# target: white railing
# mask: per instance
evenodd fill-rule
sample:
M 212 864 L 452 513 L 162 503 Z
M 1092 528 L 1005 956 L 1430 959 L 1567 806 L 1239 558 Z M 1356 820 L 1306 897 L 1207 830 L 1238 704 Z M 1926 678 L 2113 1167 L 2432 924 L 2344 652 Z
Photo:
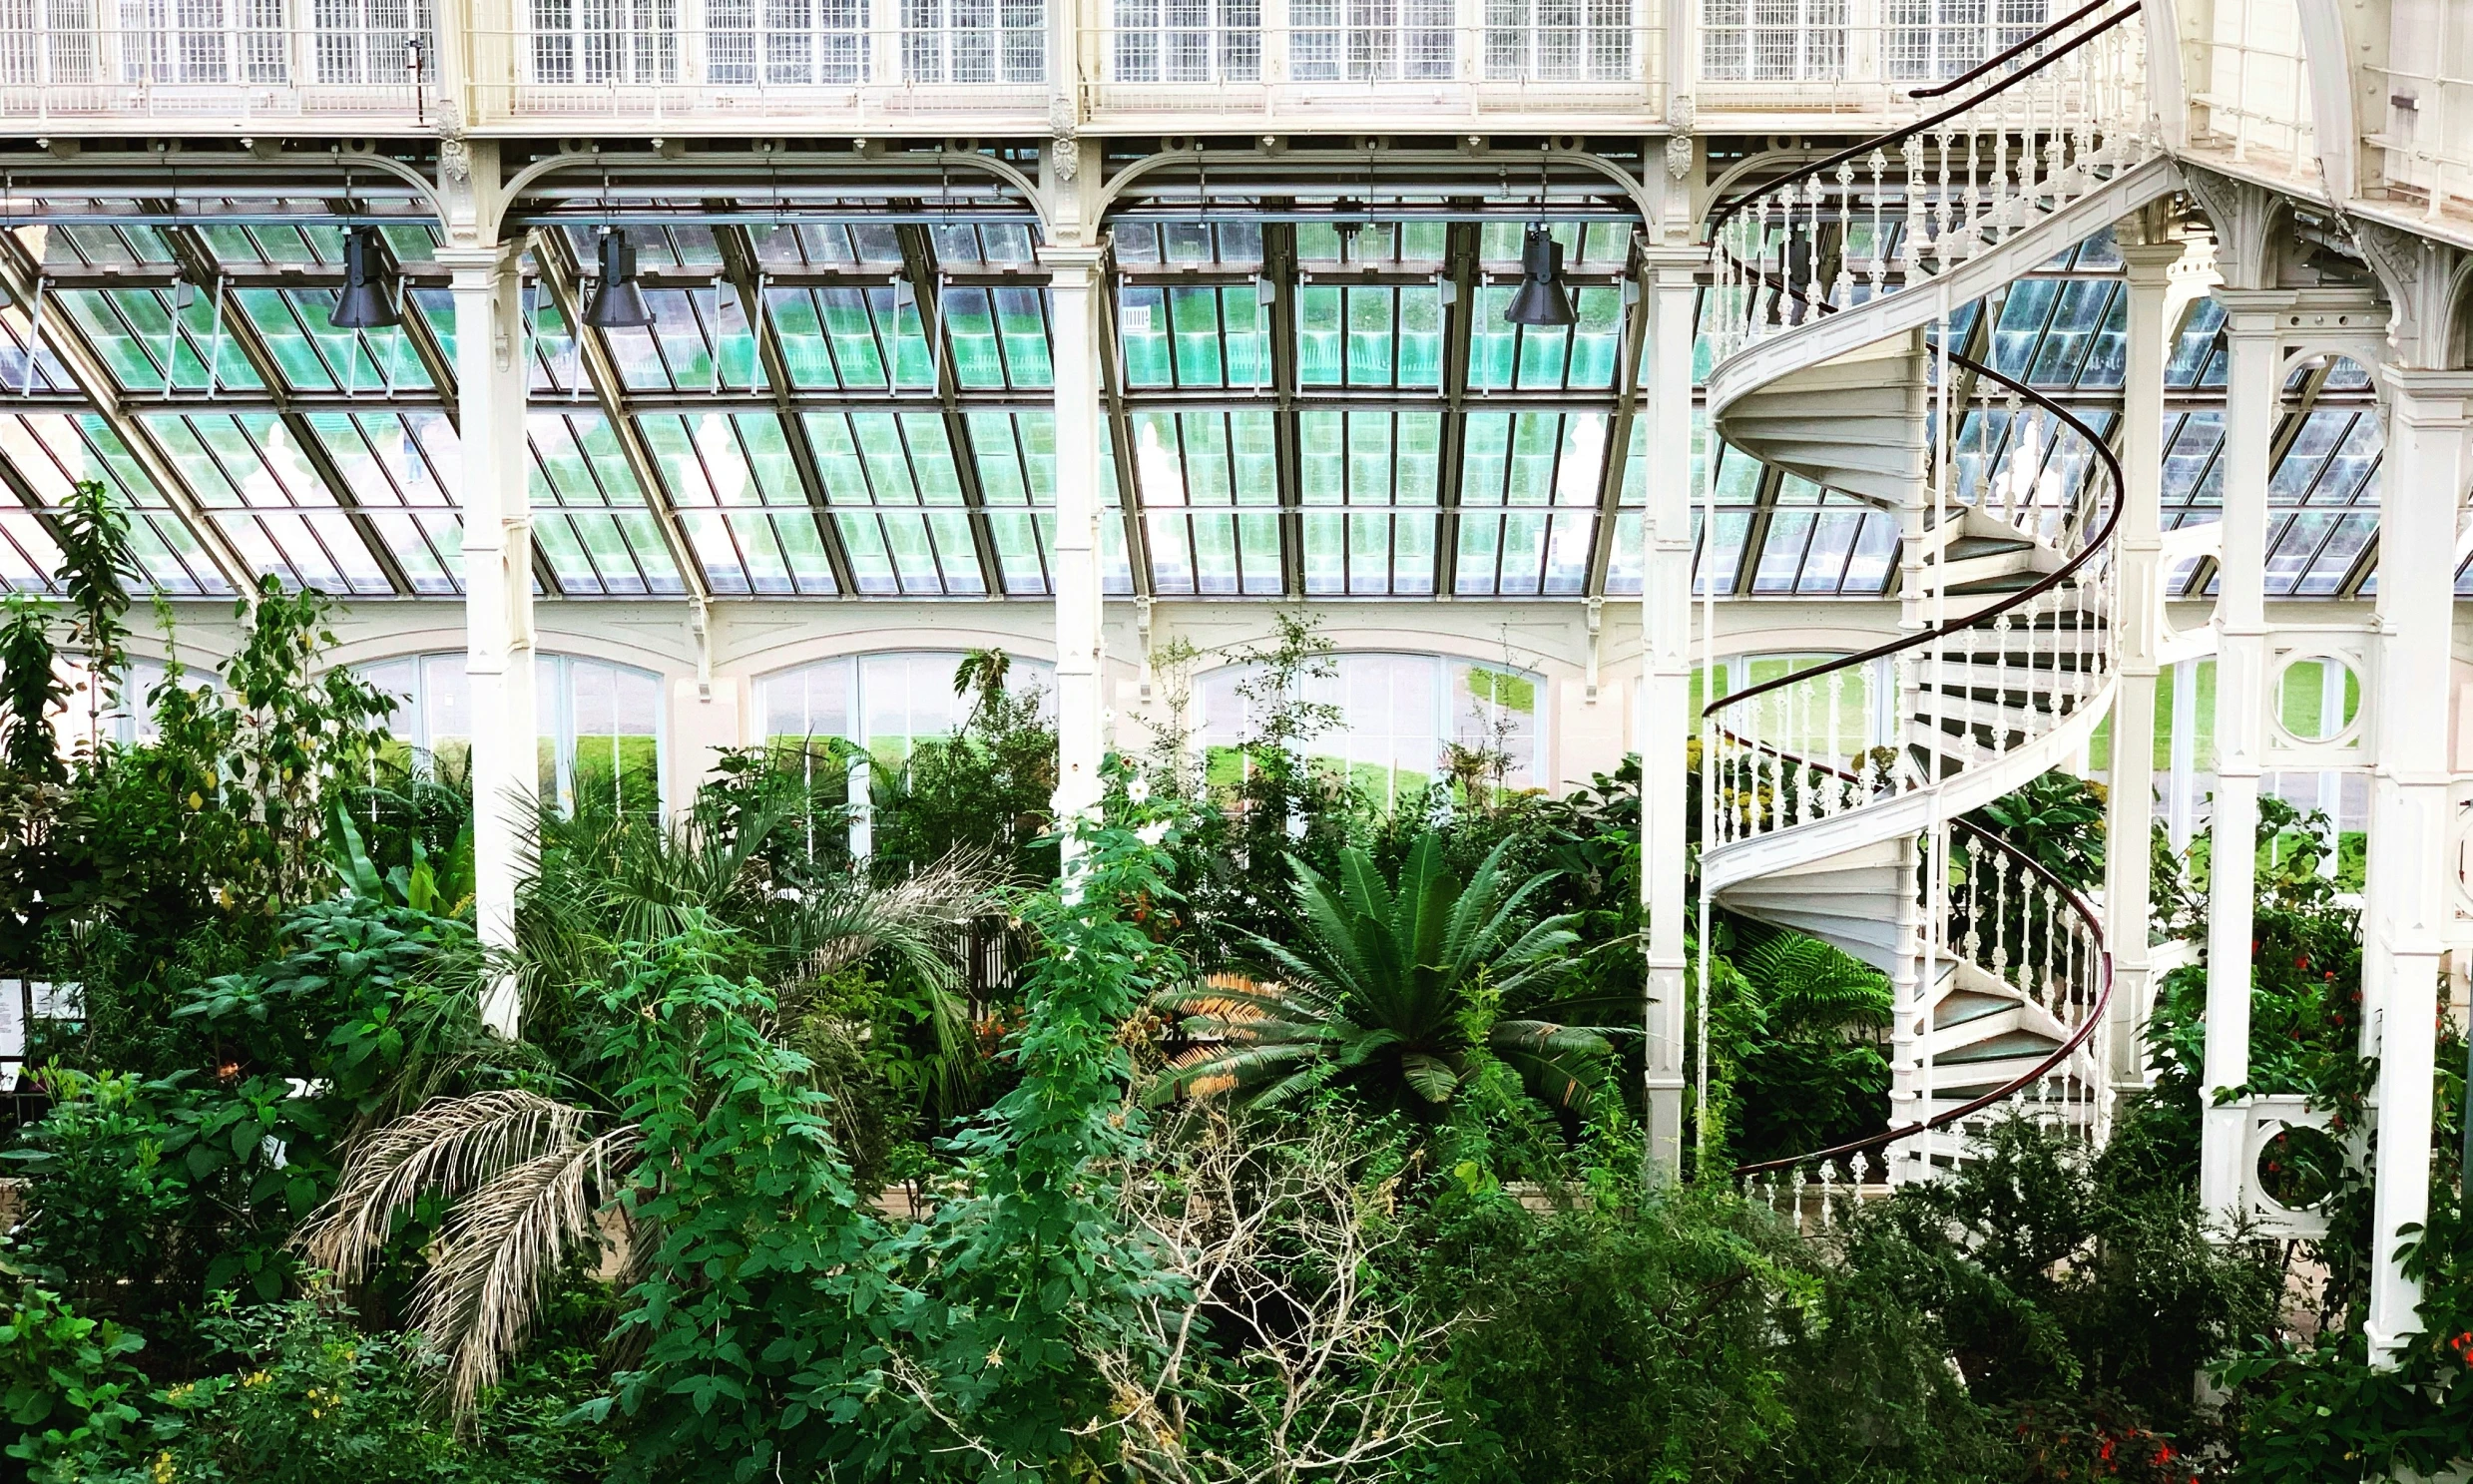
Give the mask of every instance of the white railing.
M 2385 152 L 2385 178 L 2390 189 L 2399 187 L 2422 196 L 2424 219 L 2436 221 L 2452 199 L 2460 208 L 2473 197 L 2473 78 L 2450 76 L 2436 66 L 2417 68 L 2401 57 L 2386 67 L 2363 63 L 2364 70 L 2384 77 L 2386 86 L 2378 90 L 2390 99 L 2387 126 L 2370 134 L 2369 141 Z
M 427 9 L 404 0 L 0 0 L 0 118 L 15 120 L 279 120 L 315 115 L 412 120 L 435 112 L 434 54 Z
M 474 109 L 481 119 L 547 118 L 644 120 L 747 119 L 787 121 L 829 114 L 848 124 L 925 115 L 1047 118 L 1051 72 L 1048 0 L 518 0 L 518 26 L 478 32 L 474 48 Z
M 2012 411 L 2010 449 L 1998 464 L 1954 446 L 1939 451 L 1924 521 L 1907 536 L 1925 552 L 1918 612 L 1927 626 L 1907 638 L 1746 689 L 1710 705 L 1704 743 L 1705 828 L 1710 845 L 1727 845 L 1816 823 L 1992 765 L 2061 728 L 2098 699 L 2111 675 L 2117 573 L 2109 550 L 2121 477 L 2113 454 L 2096 432 L 2059 405 L 1981 364 L 1953 354 L 1948 370 L 1972 378 L 1976 429 L 1989 428 L 2003 394 L 2035 409 L 2037 421 Z M 1886 662 L 1903 726 L 1897 745 L 1865 747 L 1852 719 L 1863 715 L 1872 666 Z M 1952 593 L 1972 560 L 1963 548 L 1990 546 L 2017 558 L 2025 589 L 2004 596 Z M 2069 483 L 2031 479 L 2023 464 L 2050 469 L 2054 460 L 2092 466 L 2087 478 Z M 2039 558 L 2053 569 L 2038 576 L 2032 564 Z
M 2240 4 L 2216 7 L 2213 33 L 2193 39 L 2185 48 L 2185 72 L 2194 104 L 2203 114 L 2192 122 L 2195 144 L 2213 144 L 2229 150 L 2233 164 L 2279 165 L 2292 180 L 2313 179 L 2316 154 L 2313 110 L 2294 0 L 2243 0 Z
M 1082 48 L 1092 109 L 1113 114 L 1238 112 L 1278 115 L 1414 109 L 1425 113 L 1650 111 L 1663 57 L 1663 29 L 1650 25 L 1648 0 L 1107 0 L 1109 24 L 1086 31 Z
M 1922 1095 L 1917 1117 L 1870 1136 L 1823 1150 L 1736 1168 L 1734 1175 L 1751 1199 L 1809 1230 L 1825 1230 L 1843 1221 L 1845 1203 L 1965 1159 L 1968 1145 L 1994 1118 L 2021 1113 L 2086 1143 L 2100 1142 L 2107 1124 L 2099 1034 L 2109 1008 L 2113 972 L 2100 914 L 2083 896 L 1999 835 L 1960 820 L 1921 835 L 1916 889 L 1925 896 L 1923 953 L 1972 966 L 1972 975 L 1927 976 L 1921 1005 L 1898 1008 L 1925 1021 L 1926 1033 L 1916 1039 L 1919 1064 L 1907 1071 Z M 2014 998 L 2016 1029 L 2052 1045 L 2046 1052 L 1936 1066 L 1934 1044 L 1965 1037 L 1967 1021 L 1939 1014 L 1942 983 L 1961 993 L 1975 985 Z M 1997 1085 L 1968 1097 L 1942 1096 L 1940 1087 L 1976 1087 L 1986 1079 Z M 1915 1168 L 1893 1171 L 1892 1158 Z

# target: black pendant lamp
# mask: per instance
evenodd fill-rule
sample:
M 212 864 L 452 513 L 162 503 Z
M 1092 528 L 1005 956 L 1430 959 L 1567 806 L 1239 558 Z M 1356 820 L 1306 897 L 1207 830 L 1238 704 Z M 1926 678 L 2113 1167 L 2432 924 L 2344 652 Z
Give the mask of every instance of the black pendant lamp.
M 600 240 L 600 277 L 584 315 L 587 323 L 600 329 L 646 327 L 655 320 L 638 280 L 635 249 L 622 232 L 608 230 Z
M 1569 326 L 1577 320 L 1560 277 L 1564 248 L 1543 226 L 1531 226 L 1526 233 L 1522 256 L 1522 281 L 1504 316 L 1508 323 L 1535 326 Z
M 401 315 L 385 280 L 376 228 L 361 227 L 350 230 L 343 239 L 346 281 L 329 321 L 337 328 L 358 329 L 400 326 Z

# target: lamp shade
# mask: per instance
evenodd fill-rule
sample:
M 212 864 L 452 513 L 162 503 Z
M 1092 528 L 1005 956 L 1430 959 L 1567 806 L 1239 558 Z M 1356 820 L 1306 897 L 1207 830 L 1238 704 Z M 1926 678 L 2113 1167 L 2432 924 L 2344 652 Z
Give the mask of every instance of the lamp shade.
M 620 231 L 610 231 L 600 240 L 600 278 L 585 311 L 586 323 L 598 328 L 643 327 L 652 324 L 654 317 L 638 280 L 634 247 Z
M 359 227 L 347 233 L 344 240 L 346 281 L 329 319 L 336 328 L 359 329 L 397 326 L 402 322 L 400 313 L 385 282 L 375 228 Z
M 1524 239 L 1521 282 L 1504 316 L 1508 323 L 1539 326 L 1568 326 L 1577 320 L 1560 278 L 1564 249 L 1544 227 L 1532 226 Z

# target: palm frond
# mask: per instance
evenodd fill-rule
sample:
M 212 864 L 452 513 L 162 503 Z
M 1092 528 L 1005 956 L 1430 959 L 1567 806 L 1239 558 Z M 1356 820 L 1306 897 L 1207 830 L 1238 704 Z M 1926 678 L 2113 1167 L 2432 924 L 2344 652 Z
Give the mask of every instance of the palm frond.
M 506 1089 L 435 1101 L 365 1137 L 348 1152 L 336 1192 L 311 1218 L 298 1239 L 311 1261 L 349 1283 L 363 1279 L 399 1218 L 428 1194 L 453 1200 L 487 1185 L 508 1169 L 575 1145 L 587 1117 L 585 1110 L 525 1091 Z
M 1428 1053 L 1410 1052 L 1401 1057 L 1401 1068 L 1404 1079 L 1416 1093 L 1430 1103 L 1438 1105 L 1448 1103 L 1459 1088 L 1460 1075 L 1441 1059 Z
M 639 1130 L 628 1124 L 586 1142 L 557 1147 L 507 1169 L 459 1205 L 443 1233 L 439 1257 L 415 1290 L 412 1323 L 450 1358 L 441 1384 L 455 1412 L 468 1413 L 481 1389 L 493 1382 L 530 1333 L 539 1304 L 571 1251 L 600 1240 L 605 1235 L 597 1217 L 604 1209 L 626 1215 L 608 1200 L 615 1179 L 634 1163 Z
M 1610 1056 L 1613 1049 L 1605 1034 L 1596 1028 L 1531 1019 L 1498 1021 L 1491 1029 L 1491 1044 L 1498 1050 L 1550 1051 Z
M 1554 1106 L 1567 1109 L 1579 1106 L 1589 1089 L 1603 1079 L 1604 1066 L 1593 1059 L 1573 1055 L 1541 1052 L 1525 1046 L 1513 1049 L 1497 1048 L 1496 1054 L 1505 1065 L 1520 1076 L 1532 1095 Z
M 1178 1096 L 1207 1097 L 1230 1091 L 1250 1102 L 1263 1091 L 1260 1084 L 1273 1074 L 1287 1075 L 1300 1066 L 1318 1066 L 1336 1070 L 1336 1064 L 1313 1042 L 1299 1041 L 1282 1044 L 1196 1048 L 1170 1064 L 1173 1071 L 1154 1084 L 1151 1101 L 1162 1104 Z
M 1306 929 L 1299 953 L 1277 945 L 1277 957 L 1298 966 L 1318 957 L 1311 976 L 1335 985 L 1371 983 L 1382 979 L 1390 970 L 1379 952 L 1379 944 L 1369 943 L 1361 927 L 1368 920 L 1344 890 L 1335 892 L 1330 883 L 1301 861 L 1290 861 L 1298 879 L 1296 898 Z

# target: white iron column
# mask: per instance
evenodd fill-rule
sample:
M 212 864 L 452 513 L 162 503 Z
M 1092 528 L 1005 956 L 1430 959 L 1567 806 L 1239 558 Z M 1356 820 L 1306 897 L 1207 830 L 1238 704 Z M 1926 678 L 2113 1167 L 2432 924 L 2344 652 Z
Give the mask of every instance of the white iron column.
M 2379 1058 L 2372 1284 L 2366 1329 L 2373 1358 L 2390 1362 L 2418 1324 L 2419 1285 L 2403 1276 L 2397 1256 L 2400 1229 L 2426 1219 L 2441 931 L 2448 910 L 2448 728 L 2436 719 L 2452 685 L 2453 572 L 2457 517 L 2468 476 L 2467 431 L 2473 424 L 2473 372 L 2387 369 L 2382 370 L 2390 410 L 2382 480 L 2376 605 L 2379 623 L 2368 874 L 2364 916 L 2365 974 L 2378 973 L 2384 982 L 2364 985 L 2364 1007 L 2375 1007 L 2366 1052 Z
M 2125 243 L 2120 247 L 2127 272 L 2125 419 L 2120 451 L 2125 490 L 2118 530 L 2121 570 L 2107 833 L 2106 935 L 2115 970 L 2108 1056 L 2113 1101 L 2142 1089 L 2141 1036 L 2147 1011 L 2150 972 L 2151 856 L 2159 641 L 2162 627 L 2160 508 L 2164 372 L 2169 351 L 2169 270 L 2183 253 L 2179 242 Z
M 2228 362 L 2225 430 L 2220 593 L 2212 620 L 2219 636 L 2216 714 L 2217 777 L 2212 814 L 2201 1197 L 2203 1210 L 2228 1219 L 2237 1212 L 2241 1187 L 2239 1163 L 2246 1111 L 2217 1106 L 2218 1093 L 2247 1083 L 2254 875 L 2254 847 L 2263 728 L 2263 570 L 2268 458 L 2280 397 L 2281 368 L 2274 308 L 2247 293 L 2226 292 Z
M 514 946 L 516 882 L 535 817 L 538 780 L 523 329 L 515 248 L 440 248 L 436 257 L 452 271 L 461 463 L 462 540 L 472 732 L 469 772 L 473 797 L 476 919 L 483 947 L 507 951 Z M 499 978 L 484 992 L 483 1020 L 510 1039 L 518 1033 L 521 1006 L 513 978 Z
M 1651 1180 L 1670 1183 L 1681 1175 L 1686 1028 L 1686 746 L 1698 723 L 1690 708 L 1692 637 L 1692 376 L 1694 345 L 1695 266 L 1705 257 L 1701 250 L 1669 248 L 1648 253 L 1650 359 L 1642 383 L 1638 415 L 1646 421 L 1647 547 L 1643 588 L 1644 672 L 1640 745 L 1643 795 L 1643 898 L 1646 944 L 1648 1162 Z
M 1103 604 L 1099 563 L 1101 379 L 1099 374 L 1098 295 L 1106 290 L 1101 247 L 1049 247 L 1040 256 L 1051 271 L 1054 376 L 1056 524 L 1054 559 L 1059 775 L 1053 802 L 1060 826 L 1074 816 L 1096 813 L 1100 801 L 1105 741 L 1105 708 L 1101 672 Z

